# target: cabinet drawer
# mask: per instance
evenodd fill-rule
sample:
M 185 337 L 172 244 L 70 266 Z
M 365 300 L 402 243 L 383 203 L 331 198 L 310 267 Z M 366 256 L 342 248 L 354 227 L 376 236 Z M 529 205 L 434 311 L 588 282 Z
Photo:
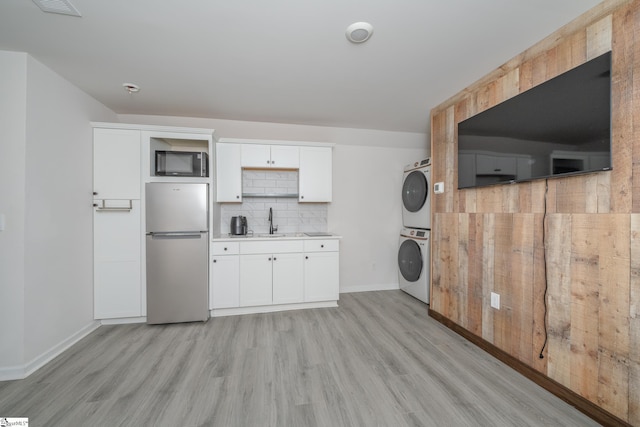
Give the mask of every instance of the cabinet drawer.
M 286 241 L 264 241 L 240 242 L 240 254 L 260 254 L 283 253 L 303 252 L 303 242 L 299 240 L 288 240 Z
M 339 240 L 335 239 L 320 239 L 316 240 L 304 240 L 304 252 L 330 252 L 339 251 Z
M 211 248 L 211 255 L 220 255 L 239 254 L 239 242 L 213 242 Z

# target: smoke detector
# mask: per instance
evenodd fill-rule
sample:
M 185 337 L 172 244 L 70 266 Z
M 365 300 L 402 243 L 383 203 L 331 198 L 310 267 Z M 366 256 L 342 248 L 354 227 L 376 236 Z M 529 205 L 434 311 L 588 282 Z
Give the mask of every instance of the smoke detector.
M 346 30 L 346 35 L 347 39 L 353 43 L 362 43 L 368 40 L 371 36 L 373 32 L 373 28 L 371 24 L 366 22 L 357 22 L 348 26 Z
M 82 16 L 75 6 L 74 6 L 67 0 L 32 0 L 43 12 L 62 14 L 80 17 Z

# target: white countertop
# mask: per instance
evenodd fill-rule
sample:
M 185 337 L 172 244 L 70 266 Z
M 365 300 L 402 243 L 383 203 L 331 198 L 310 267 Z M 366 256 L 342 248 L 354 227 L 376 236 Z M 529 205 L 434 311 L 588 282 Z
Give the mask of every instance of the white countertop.
M 238 236 L 231 237 L 227 234 L 219 235 L 215 235 L 212 237 L 212 241 L 217 242 L 221 242 L 236 241 L 240 242 L 245 241 L 260 241 L 299 240 L 308 240 L 312 239 L 316 240 L 327 239 L 341 239 L 341 236 L 331 233 L 327 233 L 327 235 L 317 236 L 309 236 L 302 232 L 298 233 L 277 233 L 270 237 L 267 233 L 260 233 L 252 235 Z

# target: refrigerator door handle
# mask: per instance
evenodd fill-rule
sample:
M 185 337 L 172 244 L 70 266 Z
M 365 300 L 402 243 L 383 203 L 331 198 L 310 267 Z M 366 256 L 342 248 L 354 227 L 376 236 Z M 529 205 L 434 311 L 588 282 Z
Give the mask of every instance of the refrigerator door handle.
M 153 237 L 201 237 L 202 234 L 207 232 L 149 232 L 147 234 Z

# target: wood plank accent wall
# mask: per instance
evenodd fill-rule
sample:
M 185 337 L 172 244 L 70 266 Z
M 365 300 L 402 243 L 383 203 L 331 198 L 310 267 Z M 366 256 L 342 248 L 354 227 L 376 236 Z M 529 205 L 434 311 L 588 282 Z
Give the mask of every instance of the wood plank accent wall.
M 640 1 L 609 0 L 604 2 L 431 111 L 433 182 L 445 182 L 445 193 L 433 195 L 431 310 L 492 344 L 522 362 L 632 425 L 640 425 Z M 457 190 L 457 123 L 610 50 L 612 54 L 612 171 L 516 184 Z M 490 308 L 491 291 L 501 294 L 501 310 Z M 545 339 L 545 320 L 548 342 L 539 358 Z

